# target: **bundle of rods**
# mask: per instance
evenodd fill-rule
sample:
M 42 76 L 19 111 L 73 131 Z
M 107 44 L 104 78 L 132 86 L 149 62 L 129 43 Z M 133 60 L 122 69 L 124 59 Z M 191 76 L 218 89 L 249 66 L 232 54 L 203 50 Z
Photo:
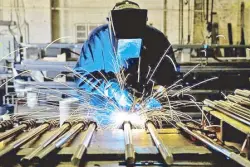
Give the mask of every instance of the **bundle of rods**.
M 230 117 L 247 125 L 250 126 L 250 114 L 249 110 L 250 106 L 250 91 L 248 90 L 244 90 L 236 89 L 234 93 L 234 95 L 229 95 L 225 98 L 228 99 L 225 101 L 221 100 L 215 101 L 207 100 L 209 99 L 204 100 L 204 104 L 211 108 L 223 113 L 224 114 Z

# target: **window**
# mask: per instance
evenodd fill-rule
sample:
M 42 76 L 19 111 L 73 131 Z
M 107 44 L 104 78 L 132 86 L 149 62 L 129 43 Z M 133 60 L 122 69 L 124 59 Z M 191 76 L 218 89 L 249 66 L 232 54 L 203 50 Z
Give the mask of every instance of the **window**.
M 87 32 L 87 25 L 86 24 L 82 24 L 80 25 L 76 25 L 76 41 L 77 43 L 81 43 L 86 40 L 88 35 Z
M 88 24 L 88 34 L 89 34 L 96 28 L 100 26 L 100 24 Z
M 96 28 L 102 24 L 77 24 L 76 27 L 76 41 L 77 43 L 81 43 L 85 41 L 88 37 L 89 34 Z

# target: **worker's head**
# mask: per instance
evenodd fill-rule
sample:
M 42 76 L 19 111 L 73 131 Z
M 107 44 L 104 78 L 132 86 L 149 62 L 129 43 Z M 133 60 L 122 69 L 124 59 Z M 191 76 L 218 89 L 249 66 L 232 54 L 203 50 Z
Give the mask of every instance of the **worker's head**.
M 111 11 L 109 21 L 112 27 L 113 32 L 116 37 L 119 38 L 126 38 L 128 39 L 141 37 L 144 30 L 146 26 L 147 16 L 147 10 L 143 9 L 140 9 L 139 5 L 137 3 L 130 1 L 125 0 L 116 4 Z
M 111 35 L 113 45 L 118 55 L 122 55 L 123 58 L 132 58 L 139 57 L 140 51 L 141 48 L 143 35 L 145 31 L 147 19 L 147 10 L 143 9 L 140 9 L 139 5 L 137 3 L 125 0 L 116 4 L 111 11 L 109 17 L 109 21 L 110 37 Z

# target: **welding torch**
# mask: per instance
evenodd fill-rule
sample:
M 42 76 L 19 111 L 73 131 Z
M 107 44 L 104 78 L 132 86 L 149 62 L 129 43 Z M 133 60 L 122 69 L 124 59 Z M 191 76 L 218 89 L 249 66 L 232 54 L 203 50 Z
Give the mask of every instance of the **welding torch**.
M 128 166 L 132 166 L 135 162 L 135 152 L 134 147 L 132 141 L 132 126 L 130 122 L 129 121 L 125 121 L 123 124 L 124 139 L 125 145 L 125 159 Z
M 16 134 L 20 133 L 20 132 L 29 128 L 31 128 L 35 126 L 36 122 L 33 120 L 26 120 L 28 121 L 24 121 L 20 123 L 20 125 L 12 129 L 5 132 L 0 135 L 0 141 L 4 140 Z
M 65 121 L 61 127 L 57 130 L 56 131 L 49 139 L 44 141 L 42 144 L 29 154 L 22 158 L 22 160 L 23 162 L 32 160 L 37 154 L 50 144 L 54 141 L 59 137 L 68 131 L 76 122 L 70 119 L 66 121 Z
M 38 127 L 34 129 L 30 132 L 19 139 L 15 141 L 2 150 L 0 152 L 0 157 L 1 157 L 6 154 L 10 152 L 18 149 L 32 139 L 33 139 L 39 135 L 41 135 L 42 134 L 53 126 L 53 123 L 51 122 L 46 122 L 44 123 Z
M 86 151 L 87 147 L 88 147 L 95 130 L 96 130 L 97 126 L 97 124 L 96 123 L 91 121 L 88 126 L 88 128 L 85 133 L 80 145 L 79 144 L 78 148 L 73 155 L 71 159 L 71 163 L 72 162 L 74 166 L 79 166 L 81 160 Z
M 156 129 L 154 124 L 150 121 L 147 121 L 145 125 L 149 132 L 153 140 L 161 155 L 164 161 L 167 165 L 171 165 L 173 162 L 174 161 L 173 156 L 170 149 L 165 145 L 164 145 L 163 141 L 160 137 Z
M 64 134 L 59 138 L 49 145 L 44 149 L 36 155 L 33 157 L 37 160 L 40 160 L 47 156 L 50 153 L 56 150 L 58 150 L 66 143 L 76 136 L 81 130 L 85 128 L 85 124 L 84 121 L 78 121 L 78 123 L 72 127 L 69 131 Z
M 230 158 L 236 162 L 243 166 L 250 166 L 250 161 L 249 161 L 245 158 L 241 156 L 240 155 L 230 151 L 226 149 L 217 143 L 216 143 L 207 137 L 194 131 L 193 131 L 186 127 L 186 125 L 180 122 L 176 123 L 176 124 L 181 130 L 185 131 L 185 132 L 193 137 L 194 137 L 212 149 L 221 153 Z

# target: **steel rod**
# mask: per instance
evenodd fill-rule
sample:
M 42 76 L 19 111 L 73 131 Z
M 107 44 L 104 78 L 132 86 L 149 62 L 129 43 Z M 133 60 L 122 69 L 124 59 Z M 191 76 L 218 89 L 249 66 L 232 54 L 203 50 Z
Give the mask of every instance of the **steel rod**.
M 249 98 L 250 98 L 250 91 L 246 90 L 244 90 L 236 89 L 234 93 L 237 95 L 243 96 Z
M 6 154 L 14 150 L 19 148 L 25 144 L 30 140 L 43 133 L 48 130 L 51 126 L 51 123 L 47 122 L 34 129 L 29 133 L 24 136 L 16 141 L 15 141 L 8 146 L 4 149 L 0 151 L 0 157 L 1 157 Z
M 165 163 L 168 165 L 171 165 L 173 162 L 174 161 L 173 156 L 169 148 L 165 145 L 164 144 L 157 131 L 154 125 L 151 121 L 149 121 L 146 123 L 146 127 L 150 133 L 151 136 L 155 144 L 163 158 Z
M 0 135 L 0 141 L 4 140 L 16 134 L 17 134 L 22 131 L 26 129 L 35 125 L 35 121 L 31 120 L 29 121 L 25 121 L 23 122 L 18 126 L 12 129 L 5 132 Z
M 64 134 L 59 138 L 49 145 L 35 156 L 34 158 L 37 158 L 35 159 L 40 160 L 47 156 L 47 155 L 53 151 L 60 149 L 62 146 L 72 138 L 74 138 L 81 130 L 85 128 L 85 123 L 83 122 L 78 122 L 76 125 L 71 128 L 68 132 Z
M 22 158 L 23 163 L 25 161 L 29 161 L 33 159 L 37 154 L 50 144 L 59 137 L 68 131 L 71 127 L 72 122 L 66 121 L 47 141 L 46 139 L 42 144 L 29 154 Z
M 228 112 L 230 111 L 225 110 L 225 108 L 219 107 L 214 103 L 211 101 L 207 99 L 205 101 L 204 99 L 204 104 L 223 113 L 226 115 L 227 115 L 232 118 L 234 118 L 234 119 L 246 124 L 250 126 L 250 122 L 238 116 L 234 115 L 235 114 Z
M 123 130 L 124 134 L 125 150 L 125 159 L 128 166 L 132 166 L 135 162 L 135 152 L 132 140 L 132 132 L 131 128 L 132 130 L 131 123 L 129 122 L 124 122 L 123 126 L 124 132 Z
M 88 147 L 95 130 L 97 128 L 97 124 L 95 122 L 91 122 L 89 125 L 88 129 L 86 131 L 81 143 L 78 147 L 78 148 L 73 155 L 71 159 L 71 163 L 72 162 L 74 166 L 79 166 L 80 164 L 81 159 L 82 159 L 84 154 L 85 154 L 87 147 Z
M 246 166 L 250 166 L 250 161 L 249 161 L 245 158 L 241 156 L 240 155 L 233 152 L 231 152 L 218 144 L 204 137 L 200 134 L 190 130 L 190 129 L 186 127 L 183 123 L 179 122 L 178 121 L 177 126 L 190 135 L 194 137 L 200 141 L 205 144 L 212 149 L 221 153 L 230 158 L 241 165 Z

